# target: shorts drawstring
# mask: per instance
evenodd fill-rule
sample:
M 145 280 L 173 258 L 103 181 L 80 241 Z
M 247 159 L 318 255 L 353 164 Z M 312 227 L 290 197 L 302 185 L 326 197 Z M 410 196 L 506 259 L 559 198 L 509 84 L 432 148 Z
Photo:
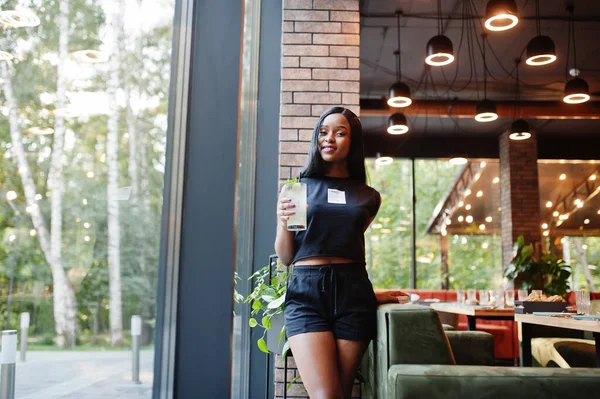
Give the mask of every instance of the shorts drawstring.
M 337 286 L 336 269 L 330 265 L 326 266 L 319 267 L 319 272 L 323 273 L 321 281 L 321 292 L 326 292 L 326 278 L 329 273 L 330 286 L 333 286 L 334 292 L 334 315 L 337 315 Z

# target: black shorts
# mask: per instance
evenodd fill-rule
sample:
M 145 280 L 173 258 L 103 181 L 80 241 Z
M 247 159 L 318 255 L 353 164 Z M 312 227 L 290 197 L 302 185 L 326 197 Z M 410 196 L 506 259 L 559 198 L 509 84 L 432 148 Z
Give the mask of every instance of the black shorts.
M 378 304 L 364 264 L 358 263 L 347 263 L 345 264 L 319 265 L 299 265 L 294 267 L 287 287 L 284 312 L 287 336 L 290 337 L 301 333 L 331 331 L 336 339 L 342 339 L 356 341 L 369 341 L 376 336 L 376 312 Z

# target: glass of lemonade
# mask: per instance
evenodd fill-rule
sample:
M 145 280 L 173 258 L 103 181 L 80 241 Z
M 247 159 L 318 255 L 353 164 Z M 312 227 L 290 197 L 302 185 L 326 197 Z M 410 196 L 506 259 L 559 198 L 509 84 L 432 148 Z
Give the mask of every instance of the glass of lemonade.
M 285 190 L 285 197 L 289 198 L 295 206 L 294 210 L 295 214 L 290 216 L 287 222 L 287 230 L 292 231 L 299 231 L 306 230 L 307 220 L 307 188 L 306 183 L 297 182 L 295 183 L 286 183 Z

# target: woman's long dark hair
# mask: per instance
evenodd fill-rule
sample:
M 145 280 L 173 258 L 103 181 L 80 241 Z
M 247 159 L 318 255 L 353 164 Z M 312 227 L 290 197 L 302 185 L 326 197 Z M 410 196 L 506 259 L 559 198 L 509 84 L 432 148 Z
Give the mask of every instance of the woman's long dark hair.
M 320 128 L 325 118 L 332 114 L 342 114 L 347 120 L 349 124 L 351 132 L 351 142 L 349 152 L 347 158 L 348 171 L 351 179 L 366 183 L 366 174 L 362 132 L 362 126 L 358 117 L 351 110 L 341 107 L 332 107 L 323 113 L 320 117 L 315 126 L 307 162 L 300 174 L 301 177 L 324 177 L 327 170 L 326 163 L 322 158 L 319 149 L 318 139 L 320 132 Z

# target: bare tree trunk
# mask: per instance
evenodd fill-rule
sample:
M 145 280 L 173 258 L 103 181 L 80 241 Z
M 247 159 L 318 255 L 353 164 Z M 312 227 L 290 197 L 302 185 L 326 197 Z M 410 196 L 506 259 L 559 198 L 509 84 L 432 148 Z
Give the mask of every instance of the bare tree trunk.
M 108 257 L 109 279 L 109 296 L 110 300 L 109 317 L 111 341 L 111 345 L 119 345 L 123 342 L 122 303 L 120 261 L 120 224 L 118 194 L 118 153 L 119 131 L 119 116 L 120 110 L 117 99 L 117 91 L 121 83 L 120 75 L 121 59 L 121 44 L 123 27 L 124 1 L 120 0 L 113 5 L 112 23 L 113 33 L 113 52 L 110 62 L 110 75 L 107 89 L 110 100 L 110 107 L 108 119 L 108 127 L 106 144 L 108 176 L 107 193 L 108 215 Z
M 578 255 L 580 259 L 582 269 L 586 278 L 587 283 L 589 291 L 594 291 L 594 287 L 593 278 L 590 271 L 586 256 L 585 251 L 582 246 L 582 242 L 580 237 L 573 237 L 573 241 Z
M 575 269 L 572 264 L 571 260 L 570 243 L 570 238 L 565 236 L 563 244 L 563 258 L 565 262 L 571 269 L 570 283 L 571 290 L 578 290 L 578 285 L 577 280 L 575 277 Z
M 13 153 L 16 158 L 25 195 L 27 205 L 31 210 L 32 221 L 43 252 L 52 272 L 53 282 L 53 303 L 56 339 L 56 344 L 60 347 L 71 346 L 75 344 L 76 322 L 76 303 L 73 289 L 68 281 L 60 260 L 54 257 L 52 245 L 47 226 L 35 199 L 36 191 L 30 168 L 25 156 L 22 134 L 18 119 L 18 108 L 12 84 L 12 78 L 6 62 L 0 62 L 0 67 L 2 75 L 5 96 L 9 113 L 9 121 Z
M 142 61 L 142 26 L 140 25 L 133 36 L 133 53 L 132 65 L 128 68 L 124 68 L 127 105 L 127 122 L 129 137 L 129 154 L 128 173 L 132 188 L 131 198 L 130 202 L 134 220 L 147 220 L 147 215 L 142 214 L 140 199 L 140 163 L 138 154 L 139 146 L 145 144 L 138 139 L 140 134 L 138 121 L 139 115 L 132 103 L 140 101 L 140 94 L 139 83 L 136 82 L 133 74 L 143 68 Z M 137 249 L 138 267 L 143 274 L 145 270 L 145 260 L 143 244 L 144 224 L 138 223 L 134 230 L 135 238 L 140 244 Z M 137 12 L 141 14 L 143 0 L 136 1 Z

